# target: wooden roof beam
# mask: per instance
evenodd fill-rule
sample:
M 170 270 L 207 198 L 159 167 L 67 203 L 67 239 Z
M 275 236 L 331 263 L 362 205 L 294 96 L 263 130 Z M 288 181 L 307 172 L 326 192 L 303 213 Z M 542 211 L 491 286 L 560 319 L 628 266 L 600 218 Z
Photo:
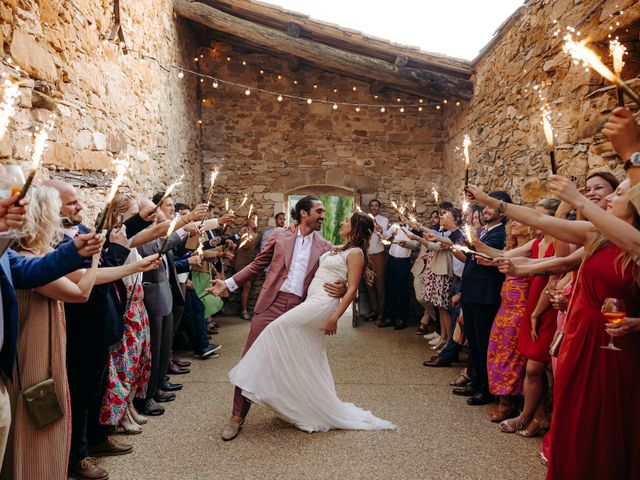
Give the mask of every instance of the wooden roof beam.
M 404 67 L 397 67 L 389 62 L 349 52 L 301 38 L 293 38 L 284 32 L 266 27 L 228 14 L 199 2 L 188 0 L 174 0 L 174 9 L 177 14 L 218 31 L 226 33 L 267 48 L 274 51 L 294 56 L 320 67 L 339 72 L 343 75 L 370 78 L 383 82 L 391 87 L 396 86 L 406 92 L 421 96 L 436 94 L 445 98 L 471 99 L 472 93 L 472 83 L 468 80 L 454 76 L 431 71 Z

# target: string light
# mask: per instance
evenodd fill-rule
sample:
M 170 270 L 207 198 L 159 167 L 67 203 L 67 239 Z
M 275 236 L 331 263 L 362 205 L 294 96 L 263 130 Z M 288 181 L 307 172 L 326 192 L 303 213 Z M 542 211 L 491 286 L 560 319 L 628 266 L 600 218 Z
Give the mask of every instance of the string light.
M 404 113 L 405 110 L 404 107 L 401 107 L 400 110 L 401 113 Z
M 334 109 L 332 110 L 336 110 L 338 109 L 338 105 L 334 103 L 332 107 Z
M 384 113 L 386 111 L 385 107 L 381 107 L 380 110 L 381 113 Z
M 277 75 L 277 79 L 279 80 L 283 78 L 282 77 L 281 75 Z
M 352 89 L 354 92 L 358 89 L 357 88 L 356 86 L 353 86 Z
M 360 112 L 360 107 L 358 106 L 356 106 L 355 109 L 356 112 Z
M 313 102 L 312 99 L 309 98 L 306 100 L 307 104 L 311 104 Z
M 283 99 L 282 95 L 278 95 L 277 100 L 278 102 L 282 102 L 283 100 Z
M 247 88 L 244 93 L 245 93 L 245 95 L 249 96 L 251 94 L 251 90 L 248 88 Z
M 216 89 L 220 86 L 219 85 L 217 81 L 215 81 L 212 83 L 212 87 Z
M 181 79 L 184 78 L 184 72 L 180 71 L 179 71 L 177 76 Z

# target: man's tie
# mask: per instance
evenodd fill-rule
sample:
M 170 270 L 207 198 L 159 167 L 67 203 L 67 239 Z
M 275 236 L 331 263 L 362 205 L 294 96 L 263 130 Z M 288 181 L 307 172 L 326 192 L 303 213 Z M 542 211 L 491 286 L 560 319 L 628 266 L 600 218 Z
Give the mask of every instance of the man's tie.
M 488 229 L 485 227 L 483 227 L 480 234 L 479 238 L 481 239 L 485 237 L 488 232 Z

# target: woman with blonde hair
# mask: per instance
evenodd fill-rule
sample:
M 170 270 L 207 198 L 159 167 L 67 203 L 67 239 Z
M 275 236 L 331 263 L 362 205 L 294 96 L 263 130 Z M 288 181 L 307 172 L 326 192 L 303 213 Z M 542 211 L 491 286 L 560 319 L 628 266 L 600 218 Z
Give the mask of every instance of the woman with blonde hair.
M 94 255 L 90 270 L 77 271 L 77 283 L 64 276 L 40 288 L 28 290 L 16 290 L 19 312 L 19 329 L 16 361 L 14 369 L 14 380 L 9 389 L 13 416 L 10 435 L 1 475 L 2 479 L 28 480 L 38 478 L 57 480 L 66 479 L 71 426 L 66 364 L 66 343 L 64 311 L 62 302 L 86 302 L 96 280 L 99 255 Z M 53 250 L 63 236 L 61 220 L 59 213 L 61 204 L 58 191 L 47 187 L 32 187 L 26 195 L 29 200 L 23 229 L 26 235 L 18 240 L 14 248 L 25 256 L 41 256 Z M 55 392 L 64 417 L 39 430 L 29 414 L 21 391 L 51 377 L 55 384 Z

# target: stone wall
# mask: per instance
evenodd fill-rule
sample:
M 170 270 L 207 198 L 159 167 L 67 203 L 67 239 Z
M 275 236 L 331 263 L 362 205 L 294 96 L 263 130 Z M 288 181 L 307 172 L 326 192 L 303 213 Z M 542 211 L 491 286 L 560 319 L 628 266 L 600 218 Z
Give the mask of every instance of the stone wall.
M 556 136 L 556 153 L 560 174 L 584 176 L 587 172 L 602 169 L 614 170 L 621 178 L 623 174 L 620 162 L 600 133 L 607 116 L 616 105 L 615 91 L 597 74 L 575 65 L 559 46 L 566 27 L 573 26 L 599 43 L 595 47 L 607 64 L 611 65 L 608 49 L 608 34 L 619 35 L 629 50 L 623 75 L 624 79 L 632 79 L 640 74 L 640 45 L 638 41 L 640 6 L 631 0 L 596 2 L 588 2 L 569 0 L 530 0 L 504 30 L 498 40 L 479 60 L 475 66 L 473 99 L 460 111 L 445 110 L 444 123 L 448 136 L 443 154 L 443 181 L 454 197 L 460 197 L 464 175 L 461 148 L 464 133 L 468 133 L 473 140 L 471 182 L 482 185 L 487 189 L 504 188 L 512 193 L 517 201 L 532 202 L 544 195 L 544 182 L 549 173 L 548 149 L 541 126 L 540 93 L 547 98 L 553 111 L 552 122 Z M 637 90 L 640 82 L 632 82 Z M 558 30 L 562 31 L 557 37 L 553 34 Z
M 254 91 L 245 96 L 245 89 L 218 82 L 218 88 L 213 88 L 213 81 L 209 79 L 200 86 L 203 124 L 202 152 L 205 169 L 219 164 L 221 169 L 214 203 L 221 206 L 225 197 L 230 197 L 232 207 L 236 209 L 243 194 L 248 193 L 258 210 L 262 224 L 277 212 L 284 210 L 283 200 L 286 193 L 310 185 L 328 185 L 319 189 L 328 193 L 337 186 L 336 193 L 352 192 L 355 188 L 361 193 L 363 204 L 377 195 L 386 204 L 392 199 L 410 200 L 415 193 L 420 212 L 424 212 L 431 201 L 431 185 L 440 183 L 442 144 L 444 136 L 440 112 L 431 107 L 420 113 L 380 112 L 378 108 L 355 110 L 355 106 L 332 109 L 332 105 L 315 102 L 311 104 L 286 98 L 280 103 L 274 96 Z M 389 104 L 397 101 L 398 96 L 381 94 L 376 100 L 366 83 L 302 65 L 297 72 L 290 71 L 284 59 L 261 53 L 239 51 L 228 45 L 216 41 L 211 47 L 202 49 L 198 68 L 201 72 L 227 81 L 308 98 L 363 103 Z M 415 103 L 418 99 L 401 97 L 401 101 Z M 392 216 L 391 206 L 385 212 Z
M 45 0 L 5 0 L 0 5 L 0 45 L 3 49 L 2 71 L 8 73 L 22 85 L 18 109 L 0 149 L 1 162 L 24 162 L 34 127 L 42 124 L 51 113 L 55 114 L 55 126 L 43 161 L 51 176 L 67 178 L 82 188 L 82 195 L 89 209 L 84 219 L 90 224 L 103 200 L 113 175 L 112 158 L 126 156 L 131 162 L 127 186 L 134 191 L 150 194 L 162 189 L 183 171 L 187 172 L 187 184 L 177 196 L 193 202 L 199 197 L 197 186 L 201 179 L 197 122 L 196 79 L 188 76 L 178 80 L 175 70 L 167 72 L 156 62 L 133 52 L 125 55 L 117 43 L 100 40 L 100 32 L 109 33 L 113 20 L 113 2 L 105 0 L 68 0 L 64 2 Z M 182 20 L 174 20 L 171 0 L 140 0 L 133 2 L 122 2 L 122 26 L 127 46 L 142 53 L 155 57 L 164 65 L 180 65 L 190 60 L 196 45 L 190 30 Z M 9 57 L 24 71 L 17 75 L 9 66 Z

